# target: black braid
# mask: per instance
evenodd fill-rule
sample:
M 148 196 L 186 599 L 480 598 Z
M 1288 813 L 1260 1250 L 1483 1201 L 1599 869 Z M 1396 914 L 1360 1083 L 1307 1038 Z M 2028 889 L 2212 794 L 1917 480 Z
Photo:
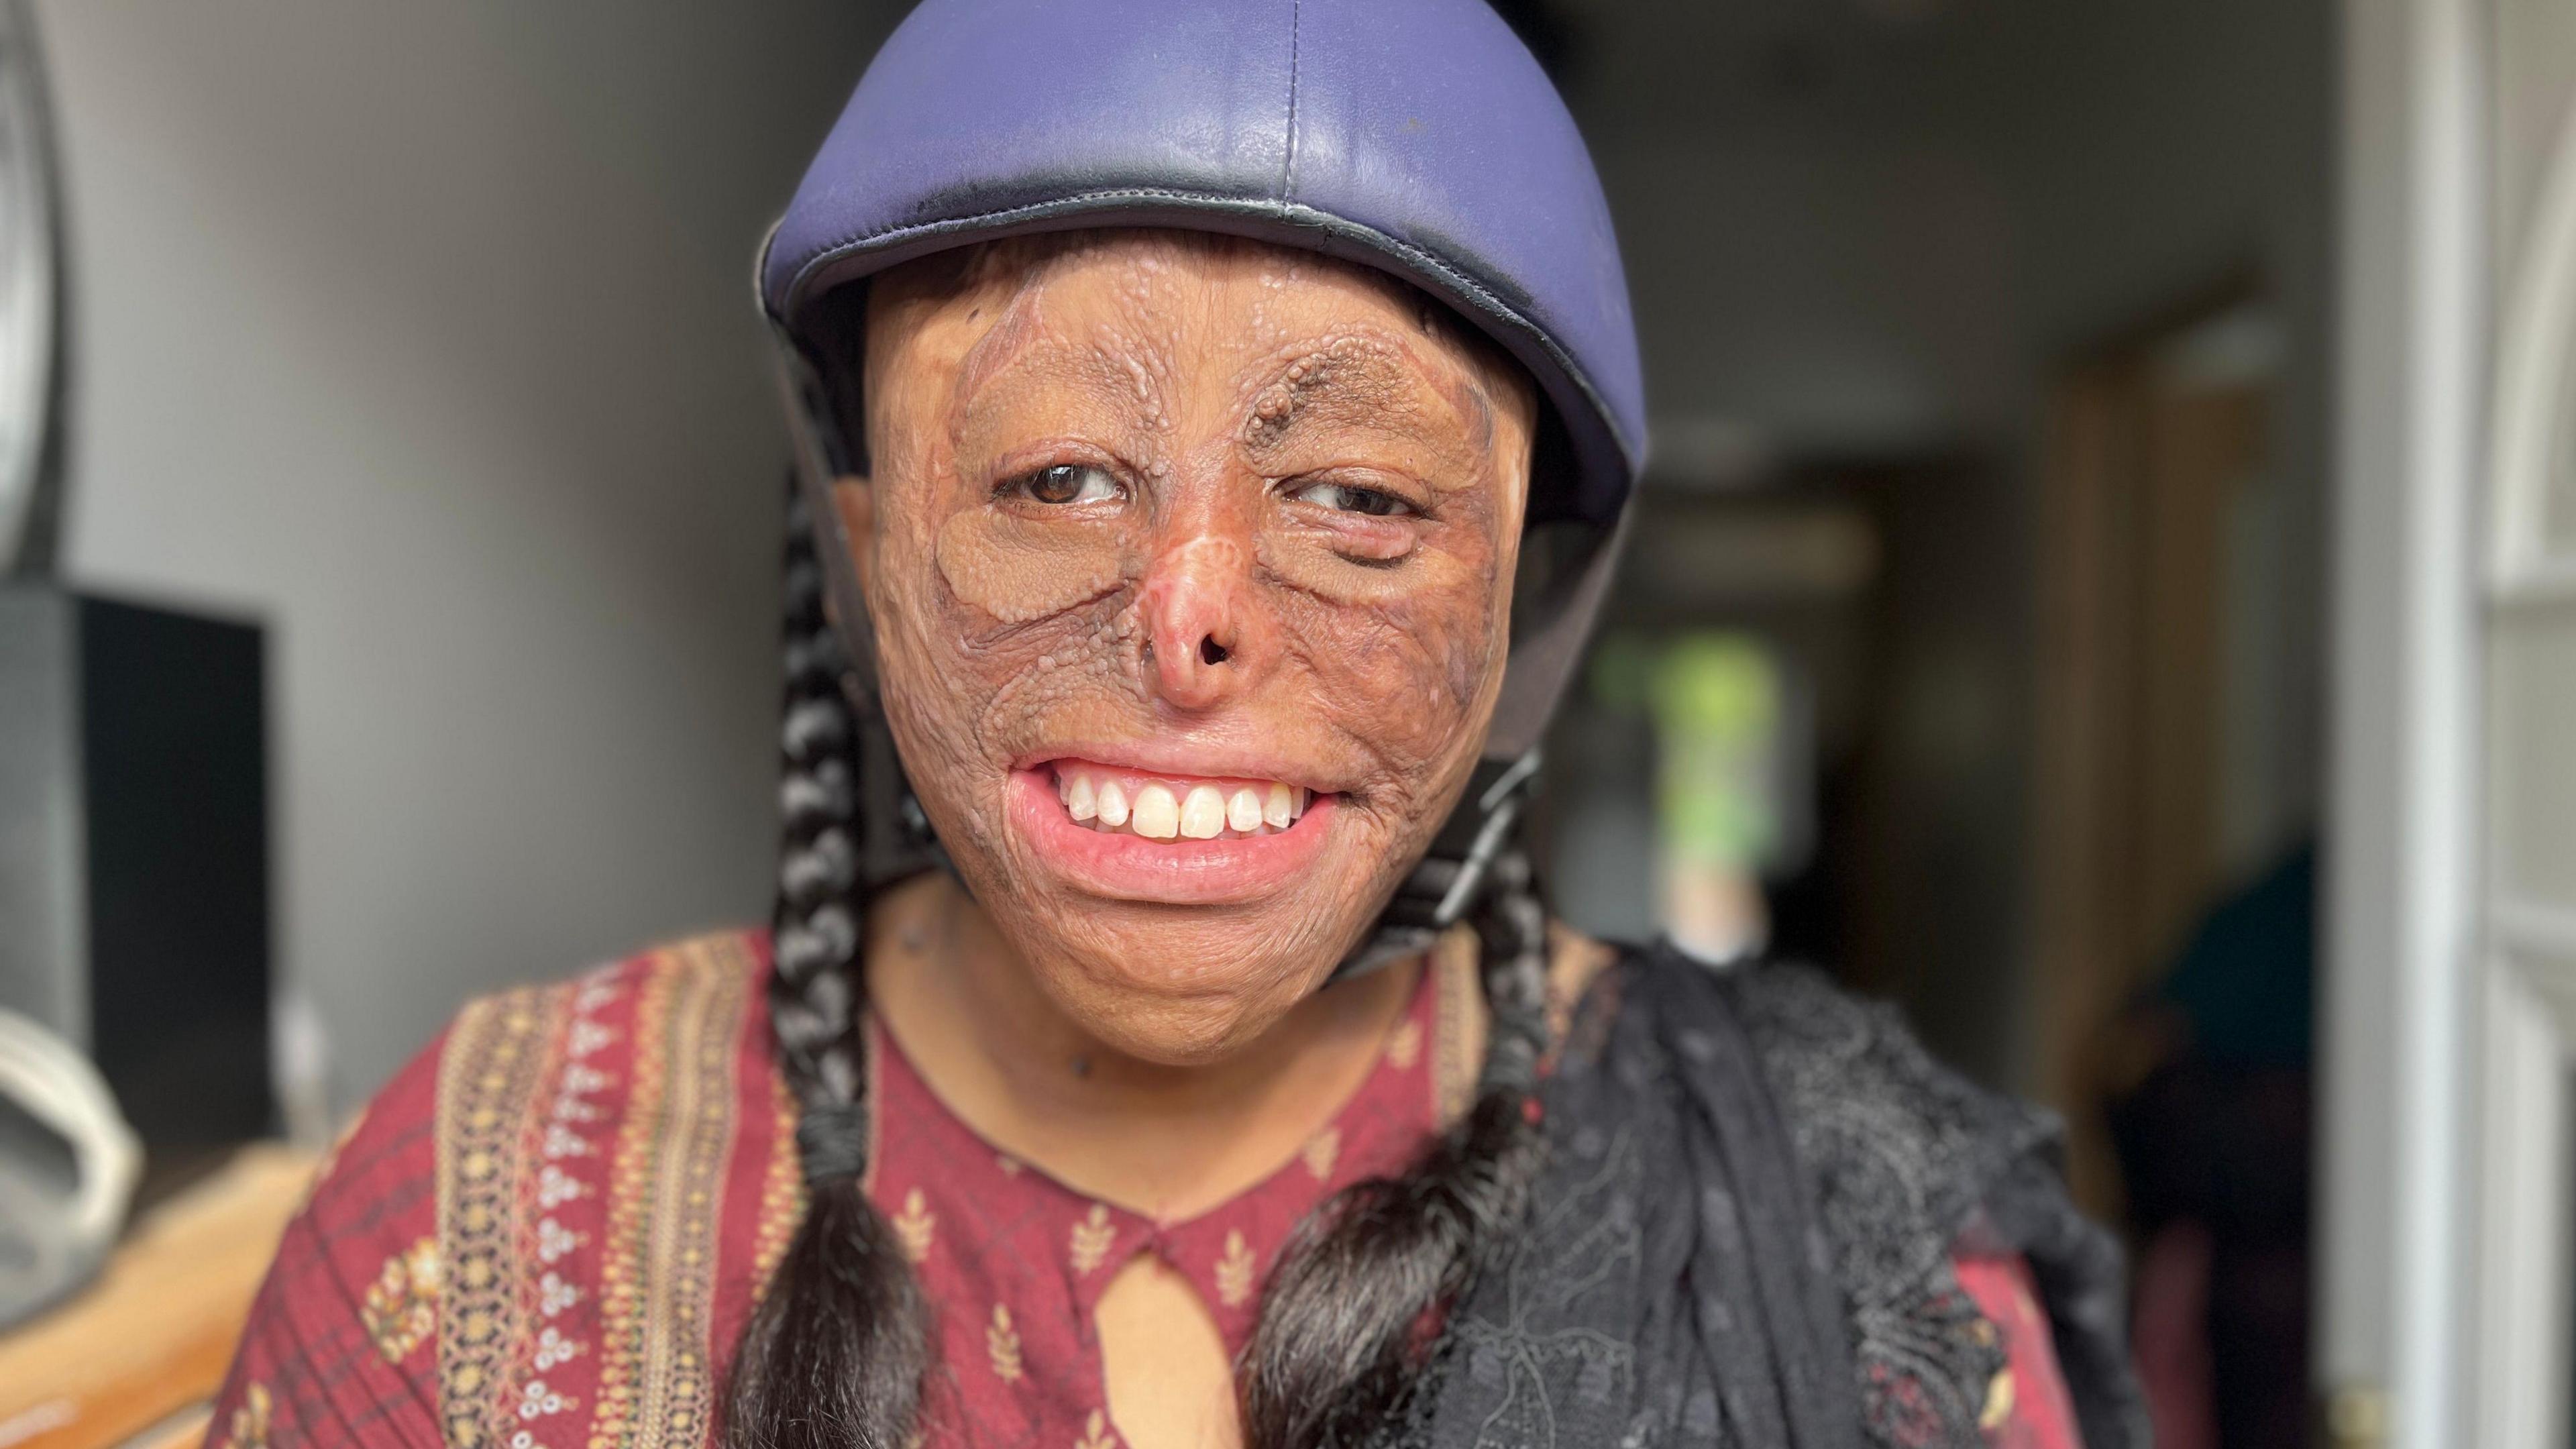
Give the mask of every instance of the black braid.
M 897 1449 L 908 1443 L 929 1353 L 920 1290 L 890 1227 L 861 1189 L 868 1154 L 862 948 L 857 892 L 859 825 L 853 718 L 841 689 L 842 653 L 822 606 L 823 586 L 805 500 L 791 483 L 786 553 L 781 882 L 774 915 L 774 966 L 768 1001 L 784 1075 L 801 1108 L 797 1137 L 809 1193 L 805 1216 L 744 1336 L 730 1397 L 727 1443 L 738 1449 Z
M 1301 1224 L 1270 1279 L 1259 1324 L 1237 1373 L 1247 1449 L 1320 1449 L 1382 1442 L 1402 1421 L 1427 1362 L 1431 1316 L 1456 1299 L 1516 1233 L 1542 1150 L 1534 1092 L 1547 1034 L 1545 916 L 1524 854 L 1515 847 L 1499 857 L 1473 919 L 1490 1022 L 1477 1098 L 1463 1118 L 1432 1143 L 1404 1177 L 1358 1182 L 1335 1196 Z

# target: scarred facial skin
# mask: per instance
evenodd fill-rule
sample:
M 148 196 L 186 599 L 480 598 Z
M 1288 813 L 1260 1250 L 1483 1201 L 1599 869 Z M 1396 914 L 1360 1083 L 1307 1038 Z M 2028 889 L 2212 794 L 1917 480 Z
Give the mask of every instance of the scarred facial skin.
M 1527 377 L 1441 309 L 1378 273 L 1300 253 L 1198 234 L 1120 231 L 1031 238 L 911 265 L 877 278 L 868 299 L 865 365 L 869 475 L 834 485 L 871 617 L 883 706 L 914 787 L 972 894 L 1054 1008 L 1101 1045 L 1158 1064 L 1223 1060 L 1282 1018 L 1355 946 L 1454 805 L 1480 751 L 1501 681 L 1537 402 Z M 1208 840 L 1103 832 L 1069 814 L 1059 784 L 1076 771 L 1260 789 L 1274 781 L 1312 793 L 1293 826 Z

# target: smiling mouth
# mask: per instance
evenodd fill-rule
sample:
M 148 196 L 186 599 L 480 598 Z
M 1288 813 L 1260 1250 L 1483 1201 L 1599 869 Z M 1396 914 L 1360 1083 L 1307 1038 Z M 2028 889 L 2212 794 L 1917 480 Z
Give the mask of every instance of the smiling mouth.
M 1207 841 L 1253 839 L 1287 832 L 1303 816 L 1314 798 L 1306 788 L 1274 780 L 1192 777 L 1132 771 L 1069 758 L 1050 764 L 1060 804 L 1072 823 L 1098 834 L 1131 836 L 1160 841 Z
M 1345 835 L 1336 828 L 1345 797 L 1271 778 L 1196 776 L 1067 756 L 1015 768 L 1010 774 L 1007 813 L 1013 832 L 1043 867 L 1078 890 L 1108 899 L 1158 905 L 1251 905 L 1290 893 L 1312 879 L 1332 841 Z

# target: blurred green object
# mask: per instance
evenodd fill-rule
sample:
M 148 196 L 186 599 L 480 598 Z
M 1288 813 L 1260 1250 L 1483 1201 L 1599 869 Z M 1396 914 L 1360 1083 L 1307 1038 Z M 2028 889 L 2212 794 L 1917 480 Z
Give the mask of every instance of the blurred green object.
M 1663 848 L 1673 862 L 1723 867 L 1750 875 L 1757 872 L 1779 840 L 1774 764 L 1782 720 L 1782 679 L 1772 652 L 1751 636 L 1727 631 L 1700 631 L 1679 635 L 1659 653 L 1651 672 L 1647 694 L 1659 745 L 1658 808 Z
M 1593 700 L 1605 710 L 1619 716 L 1644 716 L 1649 713 L 1659 654 L 1657 645 L 1629 630 L 1606 633 L 1594 647 L 1590 668 L 1590 687 Z

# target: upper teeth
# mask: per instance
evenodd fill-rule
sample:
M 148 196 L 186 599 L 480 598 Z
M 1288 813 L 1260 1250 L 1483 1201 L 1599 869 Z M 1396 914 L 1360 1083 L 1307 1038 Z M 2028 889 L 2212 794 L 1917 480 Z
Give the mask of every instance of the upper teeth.
M 1056 771 L 1060 797 L 1071 819 L 1108 831 L 1125 831 L 1155 839 L 1187 838 L 1200 840 L 1264 834 L 1288 828 L 1301 815 L 1309 797 L 1303 788 L 1276 781 L 1193 782 L 1145 777 L 1094 766 L 1057 765 Z

